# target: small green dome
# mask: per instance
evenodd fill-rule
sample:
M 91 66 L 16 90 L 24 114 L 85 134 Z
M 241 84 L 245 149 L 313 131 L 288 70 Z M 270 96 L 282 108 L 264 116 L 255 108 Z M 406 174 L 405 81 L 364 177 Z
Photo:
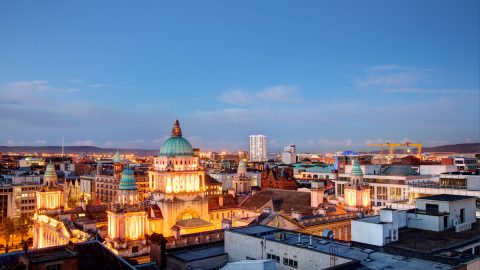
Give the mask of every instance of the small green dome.
M 363 172 L 362 171 L 359 163 L 357 159 L 355 159 L 353 163 L 351 174 L 351 176 L 363 176 Z
M 183 138 L 179 122 L 180 121 L 176 120 L 173 127 L 172 132 L 172 137 L 166 140 L 162 146 L 160 150 L 160 156 L 193 156 L 194 154 L 193 148 L 191 144 L 187 140 Z
M 115 154 L 114 157 L 114 163 L 120 163 L 121 161 L 119 150 L 117 149 Z
M 128 167 L 123 170 L 121 179 L 120 181 L 119 190 L 137 190 L 137 187 L 134 175 L 134 171 Z

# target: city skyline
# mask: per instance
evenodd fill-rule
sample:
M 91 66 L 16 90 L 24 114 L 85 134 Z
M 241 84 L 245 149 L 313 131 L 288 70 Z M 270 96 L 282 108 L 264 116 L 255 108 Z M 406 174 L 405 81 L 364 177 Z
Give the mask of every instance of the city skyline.
M 46 5 L 41 3 L 0 3 L 0 34 L 4 39 L 0 46 L 0 123 L 5 129 L 0 135 L 0 145 L 60 145 L 64 135 L 66 145 L 92 145 L 100 147 L 158 149 L 168 137 L 172 123 L 177 118 L 181 121 L 185 137 L 202 150 L 248 150 L 248 135 L 263 134 L 269 137 L 269 149 L 278 150 L 294 143 L 300 152 L 363 149 L 368 142 L 420 142 L 427 146 L 479 141 L 479 83 L 480 14 L 478 1 L 465 1 L 463 5 L 445 1 L 427 1 L 396 3 L 373 1 L 368 5 L 351 1 L 330 3 L 307 3 L 247 2 L 215 5 L 214 9 L 193 1 L 189 5 L 149 3 L 133 6 L 115 2 L 100 2 L 93 8 L 87 3 Z

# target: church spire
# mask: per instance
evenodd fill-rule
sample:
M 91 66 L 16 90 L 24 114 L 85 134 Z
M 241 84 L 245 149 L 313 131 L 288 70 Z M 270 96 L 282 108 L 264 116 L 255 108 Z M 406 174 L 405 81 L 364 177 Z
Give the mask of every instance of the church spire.
M 118 147 L 114 156 L 114 163 L 118 163 L 122 161 L 121 160 L 120 154 L 118 149 Z
M 177 121 L 175 121 L 172 129 L 172 133 L 171 136 L 174 137 L 182 137 L 182 133 L 178 119 L 175 120 Z

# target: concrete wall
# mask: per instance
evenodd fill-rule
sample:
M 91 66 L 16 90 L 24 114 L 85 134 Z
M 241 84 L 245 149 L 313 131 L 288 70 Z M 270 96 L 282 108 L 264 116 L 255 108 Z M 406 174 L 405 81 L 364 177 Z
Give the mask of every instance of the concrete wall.
M 383 224 L 379 224 L 380 220 L 379 215 L 374 217 L 368 218 L 368 222 L 366 219 L 358 220 L 351 220 L 351 241 L 369 244 L 377 246 L 383 246 L 385 237 L 384 232 Z
M 475 214 L 476 208 L 475 203 L 475 199 L 470 199 L 451 202 L 449 211 L 450 215 L 450 223 L 454 221 L 452 220 L 458 219 L 459 224 L 460 222 L 460 209 L 465 209 L 465 214 L 464 223 L 474 223 L 476 220 Z
M 298 247 L 293 245 L 289 245 L 278 241 L 271 241 L 267 240 L 262 250 L 261 242 L 265 240 L 260 238 L 236 233 L 232 231 L 225 231 L 225 250 L 228 254 L 228 262 L 234 262 L 244 260 L 248 258 L 259 259 L 267 259 L 267 253 L 273 254 L 280 257 L 280 263 L 276 263 L 276 269 L 281 270 L 290 270 L 294 268 L 283 264 L 283 258 L 288 258 L 298 261 L 298 269 L 324 269 L 330 267 L 330 255 L 316 251 Z M 337 256 L 336 261 L 337 265 L 343 264 L 351 261 L 351 260 Z
M 444 201 L 425 200 L 420 198 L 416 200 L 416 205 L 418 209 L 425 210 L 425 204 L 437 204 L 439 207 L 439 212 L 445 212 L 449 213 L 448 224 L 447 228 L 453 227 L 454 220 L 458 220 L 458 223 L 460 223 L 460 209 L 465 209 L 465 214 L 464 223 L 471 223 L 475 222 L 476 217 L 476 213 L 475 198 L 468 199 L 448 202 Z M 443 216 L 438 226 L 432 224 L 428 225 L 435 230 L 439 227 L 442 231 L 444 227 Z M 430 218 L 424 217 L 429 220 L 433 222 L 434 218 Z
M 411 213 L 407 213 L 407 223 L 409 228 L 413 228 L 434 231 L 440 231 L 444 230 L 443 223 L 443 216 L 436 216 L 420 214 Z
M 470 190 L 476 191 L 480 191 L 480 175 L 468 175 L 467 178 L 467 189 Z
M 455 165 L 420 165 L 419 173 L 422 175 L 438 175 L 442 173 L 449 172 L 455 172 L 457 169 Z

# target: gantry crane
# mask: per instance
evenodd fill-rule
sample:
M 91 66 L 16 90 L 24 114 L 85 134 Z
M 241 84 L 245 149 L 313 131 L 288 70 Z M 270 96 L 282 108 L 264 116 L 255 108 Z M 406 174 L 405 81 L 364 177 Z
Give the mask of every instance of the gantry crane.
M 411 148 L 417 148 L 417 158 L 421 159 L 421 150 L 423 145 L 420 143 L 416 143 L 406 142 L 404 143 L 377 143 L 367 144 L 367 148 L 369 153 L 370 151 L 369 147 L 380 147 L 380 155 L 383 155 L 383 149 L 385 146 L 388 150 L 389 159 L 394 157 L 395 152 L 395 148 L 401 148 L 404 150 L 404 154 L 406 155 L 410 154 L 411 150 Z

